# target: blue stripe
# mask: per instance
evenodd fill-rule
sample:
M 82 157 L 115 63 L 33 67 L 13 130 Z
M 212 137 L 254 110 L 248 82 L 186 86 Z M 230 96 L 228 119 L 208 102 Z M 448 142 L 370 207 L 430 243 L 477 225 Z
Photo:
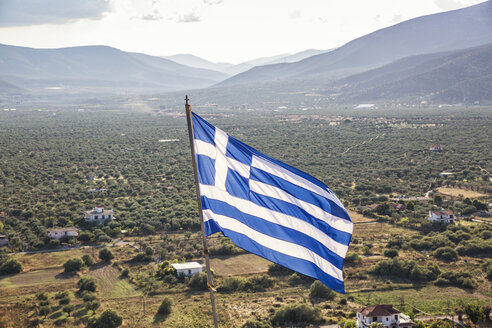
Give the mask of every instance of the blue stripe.
M 297 206 L 287 202 L 251 191 L 250 194 L 250 200 L 254 203 L 274 211 L 298 218 L 316 227 L 335 241 L 344 245 L 349 245 L 351 234 L 335 229 L 327 223 L 311 215 L 301 208 Z
M 245 178 L 239 174 L 235 170 L 228 169 L 228 174 L 227 174 L 225 186 L 228 193 L 233 196 L 244 199 L 249 199 L 249 191 L 250 193 L 249 184 L 249 179 Z
M 229 140 L 226 151 L 226 156 L 234 159 L 242 163 L 247 165 L 251 165 L 252 161 L 252 152 L 250 151 L 250 147 L 249 147 L 240 141 L 230 136 L 229 135 Z
M 345 209 L 341 207 L 333 201 L 320 195 L 285 180 L 255 167 L 251 167 L 250 172 L 250 179 L 274 186 L 286 192 L 294 197 L 319 207 L 325 211 L 335 216 L 351 221 Z
M 195 139 L 198 139 L 208 143 L 210 143 L 215 146 L 215 140 L 214 142 L 215 134 L 215 127 L 206 121 L 198 115 L 194 113 L 193 112 L 193 117 L 192 121 L 193 127 L 193 134 Z
M 202 184 L 210 185 L 214 185 L 215 184 L 214 179 L 215 181 L 215 160 L 207 156 L 201 155 L 197 155 L 196 158 L 197 159 L 198 175 L 199 182 Z
M 296 230 L 267 221 L 255 216 L 250 215 L 242 212 L 227 203 L 201 196 L 203 209 L 210 209 L 215 213 L 233 218 L 259 232 L 274 238 L 301 245 L 317 254 L 331 263 L 336 267 L 341 270 L 343 266 L 343 258 L 331 251 L 323 244 L 309 236 Z
M 231 239 L 239 247 L 251 253 L 255 254 L 275 263 L 279 264 L 295 271 L 319 280 L 333 290 L 340 293 L 344 294 L 344 283 L 321 270 L 321 269 L 311 262 L 284 254 L 265 247 L 244 235 L 228 229 L 222 229 L 223 234 Z

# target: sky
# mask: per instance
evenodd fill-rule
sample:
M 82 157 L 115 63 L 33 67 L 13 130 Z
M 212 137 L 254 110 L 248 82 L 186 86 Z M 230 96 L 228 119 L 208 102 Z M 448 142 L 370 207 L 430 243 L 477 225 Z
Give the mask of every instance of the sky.
M 480 3 L 485 0 L 281 0 L 0 0 L 0 43 L 38 48 L 54 48 L 87 45 L 107 45 L 123 50 L 162 56 L 183 53 L 196 55 L 214 62 L 227 62 L 235 64 L 260 57 L 299 52 L 308 49 L 332 49 L 373 31 L 419 16 L 457 9 Z

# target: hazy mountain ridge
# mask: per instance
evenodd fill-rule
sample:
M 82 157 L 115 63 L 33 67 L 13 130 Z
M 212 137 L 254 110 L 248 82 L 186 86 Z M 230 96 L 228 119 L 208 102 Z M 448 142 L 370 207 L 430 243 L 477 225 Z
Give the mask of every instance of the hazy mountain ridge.
M 344 101 L 373 101 L 413 97 L 434 102 L 443 102 L 452 103 L 461 102 L 465 103 L 476 102 L 492 102 L 492 44 L 451 52 L 414 56 L 402 59 L 379 68 L 336 81 L 332 86 L 340 94 L 337 98 Z
M 5 45 L 0 45 L 0 79 L 24 88 L 39 89 L 54 86 L 78 86 L 89 90 L 94 87 L 93 83 L 104 85 L 109 89 L 138 90 L 143 91 L 148 89 L 169 91 L 190 88 L 200 88 L 209 86 L 227 77 L 227 75 L 219 72 L 188 67 L 162 58 L 136 53 L 130 53 L 106 46 L 88 46 L 54 49 L 38 49 Z
M 219 83 L 221 86 L 252 83 L 279 81 L 290 79 L 327 81 L 380 66 L 404 57 L 421 54 L 461 49 L 484 44 L 492 42 L 492 2 L 488 1 L 477 5 L 457 10 L 415 18 L 374 32 L 354 40 L 341 47 L 327 53 L 312 56 L 295 63 L 276 64 L 253 68 Z
M 246 71 L 256 66 L 261 66 L 279 63 L 291 63 L 319 54 L 330 51 L 330 50 L 309 49 L 293 54 L 283 54 L 272 56 L 258 58 L 238 64 L 224 63 L 215 63 L 194 55 L 188 54 L 180 54 L 169 56 L 164 56 L 162 57 L 190 67 L 209 69 L 225 73 L 232 76 Z

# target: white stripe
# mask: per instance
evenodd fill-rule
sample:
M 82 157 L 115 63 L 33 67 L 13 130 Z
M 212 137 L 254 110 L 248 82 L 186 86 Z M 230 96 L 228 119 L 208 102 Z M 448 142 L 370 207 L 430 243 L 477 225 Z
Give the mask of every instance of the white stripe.
M 226 151 L 228 140 L 228 135 L 221 130 L 216 128 L 215 133 L 215 139 L 214 139 L 216 146 L 215 171 L 215 186 L 225 191 L 225 185 L 228 171 L 228 167 L 226 157 Z
M 235 171 L 245 178 L 249 179 L 250 177 L 250 170 L 251 166 L 248 165 L 240 162 L 232 158 L 228 157 L 227 158 L 227 164 L 229 168 Z
M 295 217 L 260 206 L 248 200 L 232 196 L 227 192 L 213 186 L 200 184 L 200 194 L 208 198 L 224 202 L 236 208 L 240 211 L 247 214 L 258 217 L 272 223 L 296 230 L 318 241 L 333 252 L 338 255 L 344 258 L 348 250 L 348 246 L 337 242 L 320 230 L 307 222 Z
M 195 139 L 195 151 L 197 155 L 203 155 L 208 157 L 214 160 L 216 159 L 217 149 L 214 145 L 199 139 Z M 244 177 L 249 179 L 250 175 L 250 165 L 245 164 L 238 161 L 230 157 L 226 157 L 227 163 L 227 167 L 234 170 Z
M 313 183 L 300 176 L 295 174 L 284 168 L 274 163 L 253 154 L 252 158 L 252 162 L 251 166 L 258 168 L 266 172 L 274 175 L 285 180 L 324 197 L 333 201 L 341 207 L 343 208 L 343 206 L 336 196 L 332 194 Z
M 298 199 L 281 189 L 255 180 L 250 180 L 249 182 L 251 191 L 257 192 L 259 194 L 274 198 L 279 199 L 297 206 L 301 208 L 314 217 L 325 222 L 332 227 L 337 230 L 352 234 L 353 228 L 353 223 L 342 218 L 337 217 L 310 203 Z
M 298 244 L 285 241 L 269 236 L 255 230 L 233 218 L 213 213 L 211 210 L 204 210 L 203 215 L 205 220 L 213 220 L 217 222 L 221 228 L 227 229 L 244 235 L 254 241 L 265 247 L 286 255 L 305 260 L 312 263 L 329 275 L 343 282 L 343 272 L 337 268 L 332 264 L 312 251 Z
M 195 139 L 194 141 L 195 145 L 195 151 L 197 155 L 204 155 L 214 159 L 216 158 L 216 149 L 214 145 L 199 139 Z

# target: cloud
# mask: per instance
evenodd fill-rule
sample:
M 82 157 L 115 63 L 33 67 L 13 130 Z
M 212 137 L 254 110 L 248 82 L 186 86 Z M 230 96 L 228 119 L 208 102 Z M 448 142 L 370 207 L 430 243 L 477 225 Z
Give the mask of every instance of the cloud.
M 153 12 L 148 14 L 137 17 L 139 19 L 151 21 L 156 21 L 164 19 L 158 10 L 154 10 Z
M 402 15 L 396 14 L 394 15 L 393 16 L 392 21 L 395 23 L 397 23 L 401 21 L 402 19 Z
M 62 24 L 76 20 L 83 19 L 98 19 L 102 18 L 104 14 L 112 10 L 110 0 L 39 0 L 0 0 L 0 27 L 35 25 L 48 24 Z
M 289 17 L 291 19 L 299 19 L 301 16 L 301 14 L 299 10 L 294 10 L 296 11 L 293 11 Z
M 461 8 L 464 6 L 460 1 L 454 0 L 435 0 L 434 2 L 440 9 L 448 11 L 448 10 L 452 10 L 456 9 Z
M 208 5 L 215 5 L 220 4 L 224 1 L 222 0 L 203 0 L 204 3 Z
M 178 20 L 179 23 L 187 23 L 198 22 L 202 19 L 200 17 L 193 13 L 188 13 L 190 14 L 186 14 L 179 17 Z

